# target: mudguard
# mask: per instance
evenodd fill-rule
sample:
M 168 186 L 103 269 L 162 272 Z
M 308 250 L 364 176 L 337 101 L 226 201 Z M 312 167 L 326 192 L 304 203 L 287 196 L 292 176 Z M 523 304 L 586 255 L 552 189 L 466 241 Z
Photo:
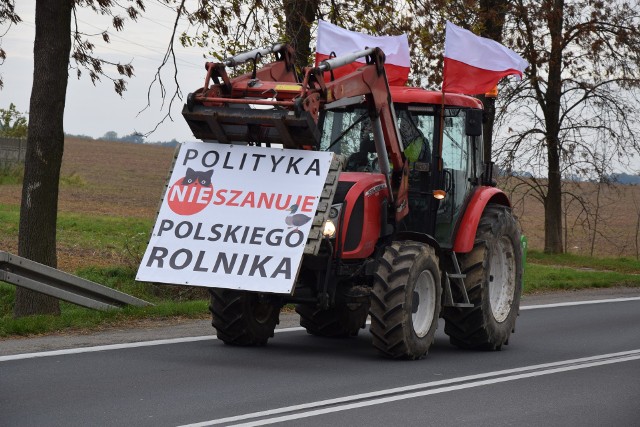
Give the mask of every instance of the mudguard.
M 488 203 L 494 203 L 511 207 L 509 199 L 503 191 L 497 188 L 488 186 L 481 186 L 475 191 L 466 207 L 465 211 L 461 220 L 454 240 L 453 251 L 457 253 L 469 253 L 473 248 L 478 225 L 483 212 Z

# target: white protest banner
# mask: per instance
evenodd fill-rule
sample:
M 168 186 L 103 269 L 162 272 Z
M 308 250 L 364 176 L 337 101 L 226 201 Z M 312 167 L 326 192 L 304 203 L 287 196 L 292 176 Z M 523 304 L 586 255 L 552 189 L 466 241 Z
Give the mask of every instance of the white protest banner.
M 138 271 L 137 280 L 144 281 L 278 293 L 291 293 L 317 206 L 332 161 L 332 153 L 198 142 L 189 142 L 182 145 L 147 248 Z

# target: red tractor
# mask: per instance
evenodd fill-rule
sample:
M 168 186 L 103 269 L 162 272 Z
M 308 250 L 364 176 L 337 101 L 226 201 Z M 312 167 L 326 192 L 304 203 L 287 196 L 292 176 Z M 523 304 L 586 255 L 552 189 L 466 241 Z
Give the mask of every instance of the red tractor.
M 482 135 L 483 106 L 476 98 L 407 87 L 388 87 L 384 67 L 384 53 L 376 48 L 333 59 L 307 69 L 300 80 L 293 67 L 291 48 L 283 44 L 269 48 L 250 51 L 217 64 L 208 63 L 205 85 L 190 95 L 182 113 L 196 137 L 209 142 L 263 145 L 282 144 L 285 148 L 331 151 L 337 160 L 335 174 L 329 176 L 321 222 L 310 236 L 292 294 L 288 295 L 211 288 L 211 311 L 219 339 L 230 345 L 263 345 L 272 337 L 283 304 L 294 304 L 306 331 L 317 336 L 340 337 L 356 336 L 370 315 L 373 344 L 385 357 L 417 359 L 427 354 L 441 316 L 452 344 L 464 348 L 497 350 L 507 343 L 517 320 L 522 284 L 523 260 L 519 229 L 511 211 L 509 199 L 492 178 L 492 162 L 483 158 Z M 367 62 L 354 73 L 334 79 L 331 71 L 362 56 Z M 253 70 L 233 79 L 228 78 L 225 67 L 243 64 L 253 60 Z M 256 63 L 261 57 L 274 52 L 277 60 L 259 69 Z

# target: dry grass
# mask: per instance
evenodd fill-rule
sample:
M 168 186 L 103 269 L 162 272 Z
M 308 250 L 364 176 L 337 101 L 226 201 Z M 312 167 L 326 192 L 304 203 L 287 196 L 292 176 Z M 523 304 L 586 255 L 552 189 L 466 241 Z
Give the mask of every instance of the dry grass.
M 69 178 L 67 184 L 60 185 L 59 202 L 59 212 L 105 217 L 127 217 L 154 220 L 160 199 L 164 190 L 165 181 L 172 163 L 174 152 L 173 148 L 157 146 L 66 138 L 61 175 Z M 99 265 L 121 264 L 123 254 L 117 253 L 108 247 L 100 248 L 89 251 L 70 244 L 58 244 L 58 263 L 60 268 L 67 271 L 75 271 L 77 267 L 84 265 Z M 0 204 L 20 206 L 21 184 L 0 185 Z M 17 253 L 17 240 L 14 236 L 0 236 L 0 247 L 6 251 Z
M 615 184 L 609 185 L 601 184 L 598 197 L 598 184 L 583 182 L 581 183 L 564 183 L 563 191 L 567 193 L 563 201 L 563 212 L 567 213 L 562 223 L 566 223 L 564 240 L 567 252 L 590 256 L 593 242 L 593 256 L 608 257 L 627 257 L 638 258 L 640 242 L 640 237 L 636 234 L 640 218 L 640 186 Z M 511 198 L 515 213 L 519 218 L 523 232 L 528 236 L 530 248 L 540 250 L 544 249 L 544 206 L 530 194 L 525 194 L 524 186 L 513 190 L 514 182 L 501 183 Z M 587 203 L 580 203 L 572 195 L 576 195 Z M 599 208 L 596 222 L 596 207 L 599 203 Z

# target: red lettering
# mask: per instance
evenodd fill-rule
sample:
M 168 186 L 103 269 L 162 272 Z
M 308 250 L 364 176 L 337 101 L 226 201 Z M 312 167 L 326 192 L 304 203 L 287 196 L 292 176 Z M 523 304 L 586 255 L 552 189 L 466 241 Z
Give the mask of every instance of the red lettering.
M 268 209 L 271 209 L 272 207 L 275 194 L 271 193 L 272 194 L 261 193 L 259 197 L 258 204 L 257 208 L 260 208 L 264 207 Z
M 226 203 L 226 199 L 225 195 L 227 191 L 226 189 L 220 189 L 215 193 L 216 195 L 216 200 L 212 203 L 215 205 L 222 205 Z
M 239 205 L 236 201 L 236 200 L 242 193 L 242 191 L 238 190 L 230 190 L 230 191 L 232 195 L 231 199 L 225 204 L 228 206 L 238 207 Z
M 315 196 L 305 196 L 301 207 L 301 211 L 304 212 L 310 212 L 312 211 L 312 207 L 315 199 Z
M 256 207 L 255 206 L 254 201 L 254 192 L 248 192 L 243 200 L 240 205 L 242 207 L 246 207 L 244 206 L 248 205 L 252 208 Z

